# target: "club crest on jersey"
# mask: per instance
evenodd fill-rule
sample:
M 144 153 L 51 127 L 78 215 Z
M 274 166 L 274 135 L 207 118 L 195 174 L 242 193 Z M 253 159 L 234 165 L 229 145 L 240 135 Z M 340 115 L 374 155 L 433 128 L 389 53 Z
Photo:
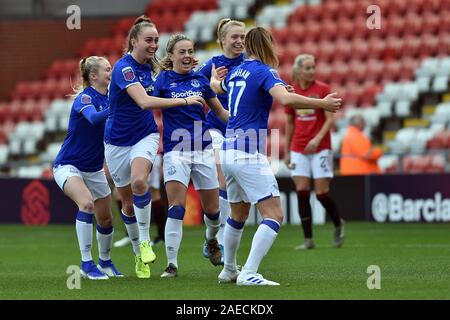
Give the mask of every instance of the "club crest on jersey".
M 297 109 L 296 112 L 297 116 L 301 117 L 305 117 L 313 115 L 315 113 L 315 109 Z
M 81 103 L 84 104 L 90 104 L 92 100 L 90 96 L 85 94 L 84 93 L 81 97 Z
M 135 79 L 135 75 L 133 69 L 130 67 L 126 67 L 122 69 L 122 72 L 126 81 L 133 81 Z
M 197 81 L 199 80 L 193 79 L 192 78 L 191 83 L 192 87 L 196 88 L 200 87 L 200 83 Z

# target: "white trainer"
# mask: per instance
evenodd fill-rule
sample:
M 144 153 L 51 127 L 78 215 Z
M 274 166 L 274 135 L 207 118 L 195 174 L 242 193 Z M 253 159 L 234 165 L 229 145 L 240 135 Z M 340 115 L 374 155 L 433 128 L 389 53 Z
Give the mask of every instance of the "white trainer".
M 113 246 L 116 247 L 122 247 L 126 246 L 131 243 L 131 239 L 127 236 L 125 236 L 125 237 L 115 242 L 114 242 Z
M 243 273 L 241 272 L 239 276 L 237 278 L 236 284 L 239 286 L 279 286 L 280 284 L 276 282 L 265 279 L 261 274 L 255 273 Z
M 234 271 L 230 271 L 224 268 L 221 272 L 218 277 L 218 282 L 221 283 L 227 283 L 236 282 L 237 279 L 240 273 L 240 271 L 238 270 Z

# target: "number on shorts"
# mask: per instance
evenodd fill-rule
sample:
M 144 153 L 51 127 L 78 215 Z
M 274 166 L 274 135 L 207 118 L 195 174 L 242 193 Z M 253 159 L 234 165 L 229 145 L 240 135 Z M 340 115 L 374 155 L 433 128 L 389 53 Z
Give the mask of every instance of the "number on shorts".
M 328 171 L 327 163 L 328 157 L 326 156 L 322 156 L 320 157 L 320 161 L 321 165 L 320 163 L 321 168 L 325 170 L 326 171 Z

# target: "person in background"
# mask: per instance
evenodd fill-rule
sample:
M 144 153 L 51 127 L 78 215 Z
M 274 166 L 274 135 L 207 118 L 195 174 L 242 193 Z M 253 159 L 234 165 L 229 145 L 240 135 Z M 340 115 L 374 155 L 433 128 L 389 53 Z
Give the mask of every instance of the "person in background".
M 292 170 L 291 174 L 296 186 L 299 213 L 304 234 L 304 243 L 296 247 L 297 250 L 313 249 L 315 246 L 312 229 L 312 211 L 310 203 L 310 197 L 311 179 L 313 179 L 316 196 L 325 209 L 334 224 L 333 243 L 335 247 L 341 247 L 344 239 L 344 223 L 339 214 L 335 203 L 329 194 L 331 180 L 333 176 L 333 159 L 330 130 L 334 122 L 333 113 L 318 109 L 308 109 L 296 110 L 291 107 L 286 107 L 287 120 L 286 125 L 286 149 L 285 164 Z M 302 54 L 296 57 L 293 67 L 294 92 L 307 97 L 323 98 L 330 93 L 330 87 L 326 84 L 315 79 L 315 61 L 314 56 L 307 54 Z
M 360 115 L 355 115 L 350 118 L 348 130 L 342 142 L 340 164 L 340 171 L 341 175 L 357 175 L 376 174 L 381 173 L 376 161 L 382 156 L 383 152 L 379 147 L 372 147 L 372 144 L 369 138 L 364 134 L 365 122 L 364 118 Z

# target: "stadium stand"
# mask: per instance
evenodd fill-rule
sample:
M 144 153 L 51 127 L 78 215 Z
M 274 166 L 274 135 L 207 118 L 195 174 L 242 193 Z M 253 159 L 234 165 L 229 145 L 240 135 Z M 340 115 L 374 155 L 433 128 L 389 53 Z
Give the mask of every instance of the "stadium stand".
M 317 78 L 331 84 L 332 89 L 344 98 L 344 108 L 338 115 L 332 138 L 334 150 L 337 156 L 350 116 L 360 112 L 368 123 L 367 134 L 384 148 L 385 154 L 378 162 L 384 172 L 438 172 L 449 171 L 450 121 L 450 0 L 377 0 L 373 1 L 331 0 L 260 1 L 256 0 L 155 0 L 148 3 L 145 11 L 156 23 L 160 32 L 160 49 L 157 54 L 161 56 L 171 32 L 184 32 L 196 42 L 197 54 L 200 63 L 220 52 L 215 41 L 215 27 L 220 18 L 229 16 L 246 21 L 248 26 L 255 24 L 270 27 L 275 39 L 280 62 L 279 72 L 284 81 L 291 82 L 291 67 L 295 57 L 301 52 L 314 54 L 317 59 Z M 15 170 L 20 166 L 39 166 L 45 173 L 59 148 L 67 122 L 71 104 L 67 97 L 77 79 L 78 60 L 82 56 L 105 55 L 113 64 L 123 52 L 127 32 L 134 20 L 135 16 L 119 18 L 108 37 L 88 39 L 70 59 L 55 60 L 44 72 L 41 80 L 17 82 L 8 101 L 0 102 L 0 171 L 25 175 L 28 170 Z M 279 129 L 279 155 L 281 159 L 284 152 L 284 117 L 282 105 L 274 105 L 268 126 Z M 372 4 L 378 5 L 383 13 L 382 29 L 367 29 L 367 7 Z M 161 115 L 157 112 L 156 119 L 161 122 Z

